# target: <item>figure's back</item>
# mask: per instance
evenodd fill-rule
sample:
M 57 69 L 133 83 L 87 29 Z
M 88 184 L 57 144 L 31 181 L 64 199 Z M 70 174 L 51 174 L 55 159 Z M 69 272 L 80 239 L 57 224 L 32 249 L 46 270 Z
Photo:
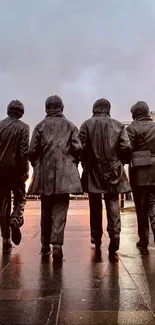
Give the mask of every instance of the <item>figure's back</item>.
M 146 150 L 146 146 L 150 149 L 151 153 L 155 154 L 155 122 L 146 118 L 147 119 L 140 120 L 136 120 L 127 128 L 130 135 L 130 129 L 133 134 L 134 138 L 133 145 L 133 149 L 134 151 L 139 150 Z M 147 144 L 147 145 L 145 144 L 146 142 Z M 144 140 L 145 138 L 145 142 Z
M 17 119 L 11 117 L 7 117 L 7 118 L 1 121 L 0 122 L 0 173 L 4 173 L 3 174 L 15 171 L 19 170 L 18 169 L 18 161 L 20 160 L 19 153 L 19 149 L 21 137 L 21 132 L 25 124 Z
M 100 115 L 98 116 L 94 116 L 86 122 L 87 126 L 88 136 L 89 141 L 90 149 L 95 156 L 96 158 L 105 159 L 103 158 L 112 159 L 115 155 L 116 157 L 116 153 L 118 145 L 119 137 L 123 127 L 123 125 L 119 122 L 106 115 Z
M 74 125 L 63 116 L 57 117 L 52 117 L 48 116 L 39 124 L 38 128 L 41 138 L 41 148 L 42 156 L 44 157 L 44 161 L 45 160 L 49 158 L 50 159 L 51 157 L 56 160 L 60 160 L 64 155 L 68 154 L 68 153 L 70 149 L 70 140 L 69 142 L 72 133 L 74 129 Z
M 80 153 L 81 147 L 80 141 L 78 137 L 78 129 L 60 113 L 59 116 L 46 116 L 46 118 L 38 124 L 34 130 L 30 144 L 29 154 L 29 158 L 31 163 L 34 168 L 34 173 L 32 183 L 29 190 L 31 194 L 42 194 L 47 195 L 65 193 L 76 193 L 81 192 L 81 185 L 76 163 L 76 157 L 79 157 Z

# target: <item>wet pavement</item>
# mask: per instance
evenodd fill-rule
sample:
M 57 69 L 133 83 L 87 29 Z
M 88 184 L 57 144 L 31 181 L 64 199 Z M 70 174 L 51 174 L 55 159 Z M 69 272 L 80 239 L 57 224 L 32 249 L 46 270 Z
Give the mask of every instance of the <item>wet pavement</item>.
M 96 255 L 94 247 L 90 244 L 89 225 L 89 213 L 87 200 L 71 200 L 65 235 L 64 254 L 64 259 L 62 264 L 53 264 L 52 255 L 48 258 L 42 259 L 40 253 L 40 202 L 32 201 L 27 202 L 25 213 L 25 224 L 22 229 L 23 231 L 23 239 L 21 245 L 13 248 L 10 255 L 2 254 L 2 249 L 0 245 L 0 324 L 23 325 L 50 325 L 48 324 L 56 325 L 129 325 L 155 325 L 155 248 L 152 233 L 150 236 L 149 254 L 141 255 L 136 247 L 137 235 L 136 217 L 135 213 L 127 210 L 121 213 L 122 217 L 122 221 L 121 244 L 119 252 L 119 259 L 117 263 L 111 263 L 108 258 L 108 245 L 109 241 L 106 229 L 106 217 L 104 217 L 104 232 L 102 245 L 100 254 Z

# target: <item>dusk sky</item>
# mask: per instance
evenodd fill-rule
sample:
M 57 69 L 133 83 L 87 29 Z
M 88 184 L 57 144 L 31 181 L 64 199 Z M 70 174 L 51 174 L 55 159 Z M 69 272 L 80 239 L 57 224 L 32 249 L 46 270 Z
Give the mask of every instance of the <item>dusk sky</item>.
M 116 118 L 122 120 L 130 119 L 130 107 L 136 100 L 143 100 L 147 101 L 151 109 L 155 109 L 155 0 L 46 0 L 0 0 L 0 87 L 1 91 L 0 102 L 0 114 L 3 119 L 6 114 L 6 107 L 9 101 L 17 98 L 24 102 L 26 111 L 24 120 L 31 125 L 31 129 L 45 116 L 44 109 L 44 102 L 49 95 L 56 94 L 61 95 L 65 106 L 64 114 L 78 126 L 86 119 L 91 116 L 93 102 L 100 97 L 104 97 L 110 100 L 112 107 L 111 115 Z

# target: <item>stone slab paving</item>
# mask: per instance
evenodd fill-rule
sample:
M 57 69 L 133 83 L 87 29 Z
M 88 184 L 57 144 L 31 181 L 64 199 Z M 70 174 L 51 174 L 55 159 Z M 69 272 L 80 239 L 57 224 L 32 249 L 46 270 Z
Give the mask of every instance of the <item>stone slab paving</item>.
M 121 213 L 122 223 L 121 244 L 119 252 L 119 259 L 118 263 L 111 263 L 108 258 L 108 246 L 109 242 L 108 235 L 106 231 L 106 221 L 105 210 L 103 210 L 104 215 L 103 222 L 104 233 L 101 251 L 98 255 L 95 252 L 95 248 L 90 244 L 88 200 L 71 200 L 65 235 L 64 254 L 64 258 L 62 264 L 54 264 L 52 258 L 51 254 L 49 258 L 43 259 L 40 254 L 40 202 L 32 201 L 27 201 L 25 212 L 25 223 L 22 229 L 23 235 L 22 242 L 19 247 L 14 247 L 9 255 L 3 254 L 1 244 L 0 245 L 0 325 L 6 324 L 17 325 L 51 325 L 98 325 L 102 324 L 107 325 L 155 325 L 155 248 L 152 233 L 150 236 L 149 254 L 141 255 L 135 246 L 137 238 L 137 233 L 136 216 L 134 212 L 125 211 Z

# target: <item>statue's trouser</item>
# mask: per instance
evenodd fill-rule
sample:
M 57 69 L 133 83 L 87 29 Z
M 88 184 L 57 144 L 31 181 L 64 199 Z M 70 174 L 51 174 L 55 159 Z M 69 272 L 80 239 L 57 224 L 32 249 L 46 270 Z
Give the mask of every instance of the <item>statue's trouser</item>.
M 113 242 L 114 243 L 116 239 L 119 240 L 121 228 L 120 214 L 119 207 L 119 198 L 118 194 L 109 193 L 105 193 L 107 194 L 104 194 L 104 198 L 106 207 L 107 217 L 107 229 L 111 242 Z M 89 193 L 90 218 L 90 223 L 91 237 L 93 237 L 96 243 L 100 242 L 102 235 L 103 231 L 102 226 L 102 194 L 94 193 Z
M 41 244 L 44 246 L 48 246 L 51 244 L 63 245 L 64 239 L 64 232 L 66 223 L 67 215 L 69 204 L 69 194 L 59 194 L 55 195 L 52 195 L 48 196 L 42 195 L 41 198 Z
M 10 221 L 15 220 L 16 220 L 16 222 L 19 227 L 22 226 L 23 222 L 23 217 L 24 209 L 26 201 L 25 196 L 25 183 L 24 181 L 20 179 L 16 179 L 16 181 L 9 184 L 8 182 L 5 184 L 1 184 L 0 189 L 0 216 L 1 236 L 5 239 L 10 239 Z M 13 192 L 14 199 L 13 200 L 13 210 L 11 214 L 11 192 Z
M 137 216 L 138 230 L 138 235 L 140 239 L 142 245 L 147 246 L 148 246 L 149 240 L 149 218 L 152 230 L 155 236 L 155 186 L 134 186 L 132 187 L 133 193 L 133 197 L 134 199 Z

